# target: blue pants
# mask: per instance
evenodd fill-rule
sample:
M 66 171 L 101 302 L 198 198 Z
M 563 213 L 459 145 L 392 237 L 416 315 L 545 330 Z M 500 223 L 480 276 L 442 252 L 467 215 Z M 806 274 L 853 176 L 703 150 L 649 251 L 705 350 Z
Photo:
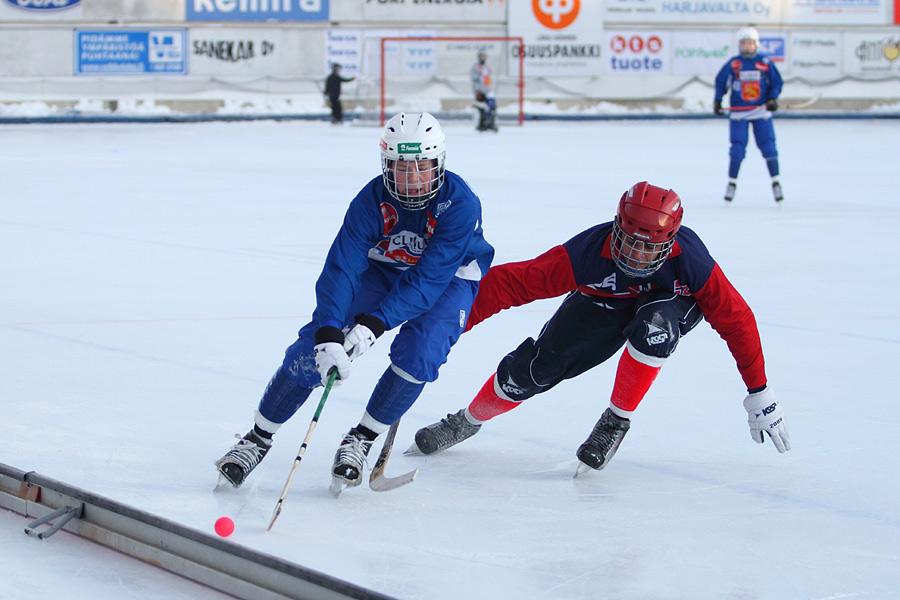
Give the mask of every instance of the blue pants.
M 773 177 L 779 175 L 778 156 L 776 145 L 774 128 L 771 117 L 766 119 L 742 120 L 730 119 L 730 154 L 729 177 L 737 178 L 740 166 L 745 156 L 749 135 L 749 126 L 752 124 L 756 144 L 766 161 L 769 174 Z
M 442 295 L 432 307 L 422 314 L 407 321 L 401 326 L 391 345 L 390 354 L 391 364 L 419 382 L 431 382 L 437 379 L 440 366 L 445 363 L 451 349 L 463 332 L 468 314 L 478 289 L 478 282 L 453 278 Z M 297 340 L 286 350 L 282 365 L 260 402 L 259 409 L 264 417 L 275 423 L 284 423 L 300 408 L 313 389 L 321 385 L 321 378 L 316 368 L 313 353 L 315 331 L 320 327 L 315 312 L 311 321 L 300 329 Z M 343 320 L 345 326 L 353 325 L 355 314 L 375 312 L 383 299 L 393 288 L 400 275 L 375 263 L 362 276 L 361 287 Z M 404 413 L 416 398 L 408 399 L 409 391 L 394 382 L 390 369 L 370 401 L 369 413 L 382 423 L 392 423 Z M 406 397 L 401 401 L 392 397 L 402 391 Z

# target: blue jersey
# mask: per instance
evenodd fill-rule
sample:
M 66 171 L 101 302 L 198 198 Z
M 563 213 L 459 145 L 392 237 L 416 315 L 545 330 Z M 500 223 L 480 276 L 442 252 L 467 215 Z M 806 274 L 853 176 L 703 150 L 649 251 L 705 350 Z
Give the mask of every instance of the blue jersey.
M 444 183 L 437 196 L 425 209 L 413 211 L 405 209 L 386 189 L 381 175 L 370 181 L 351 202 L 341 227 L 327 255 L 325 265 L 316 285 L 318 322 L 322 325 L 343 327 L 352 300 L 359 290 L 362 273 L 371 268 L 380 269 L 395 282 L 373 315 L 381 318 L 389 330 L 423 313 L 435 304 L 454 277 L 478 282 L 488 270 L 495 250 L 483 237 L 481 204 L 479 199 L 462 178 L 446 170 Z
M 782 91 L 783 80 L 774 63 L 765 55 L 757 53 L 750 57 L 739 55 L 730 58 L 715 77 L 715 99 L 719 101 L 730 91 L 730 118 L 737 120 L 750 120 L 762 118 L 770 118 L 771 114 L 764 106 L 767 100 L 777 98 Z

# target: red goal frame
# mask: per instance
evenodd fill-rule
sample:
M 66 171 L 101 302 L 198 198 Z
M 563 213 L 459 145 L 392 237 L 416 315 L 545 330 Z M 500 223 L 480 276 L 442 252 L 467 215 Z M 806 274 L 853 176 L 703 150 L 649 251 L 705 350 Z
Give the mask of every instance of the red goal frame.
M 407 41 L 413 42 L 442 41 L 479 42 L 518 42 L 519 46 L 518 59 L 519 68 L 518 85 L 518 101 L 519 111 L 518 122 L 521 126 L 524 121 L 524 112 L 523 108 L 524 98 L 524 41 L 522 37 L 497 36 L 475 36 L 467 37 L 445 36 L 435 36 L 433 37 L 382 37 L 380 45 L 380 122 L 383 127 L 386 121 L 386 106 L 385 89 L 386 85 L 385 74 L 385 48 L 387 43 Z

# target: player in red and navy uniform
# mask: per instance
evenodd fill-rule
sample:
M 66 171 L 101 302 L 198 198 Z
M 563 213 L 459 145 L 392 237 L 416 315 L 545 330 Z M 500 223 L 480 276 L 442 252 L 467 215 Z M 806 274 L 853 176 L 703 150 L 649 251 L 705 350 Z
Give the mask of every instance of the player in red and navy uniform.
M 369 182 L 350 203 L 342 225 L 330 249 L 316 287 L 317 304 L 311 321 L 301 328 L 297 339 L 286 351 L 283 363 L 271 380 L 255 412 L 253 429 L 216 463 L 222 476 L 238 487 L 269 451 L 273 434 L 304 404 L 313 389 L 327 382 L 333 369 L 340 380 L 350 376 L 351 362 L 363 354 L 385 331 L 400 327 L 391 345 L 390 364 L 374 389 L 359 424 L 346 434 L 334 458 L 332 491 L 337 494 L 346 487 L 360 484 L 364 462 L 374 439 L 401 417 L 419 396 L 426 382 L 433 382 L 463 330 L 482 277 L 489 269 L 495 251 L 483 238 L 481 202 L 461 177 L 445 169 L 446 140 L 438 122 L 431 114 L 400 113 L 388 121 L 381 138 L 382 174 Z
M 591 228 L 531 260 L 492 267 L 484 279 L 467 324 L 467 329 L 507 308 L 566 294 L 565 300 L 535 339 L 529 337 L 505 357 L 467 408 L 417 432 L 416 445 L 425 455 L 443 450 L 475 434 L 484 422 L 515 407 L 523 401 L 608 360 L 622 348 L 610 404 L 585 443 L 578 450 L 579 474 L 590 468 L 601 469 L 609 462 L 629 427 L 631 417 L 681 337 L 705 318 L 726 342 L 749 393 L 744 402 L 753 439 L 761 444 L 768 435 L 781 453 L 791 448 L 781 407 L 768 384 L 759 334 L 753 313 L 693 230 L 681 226 L 683 211 L 678 194 L 642 181 L 622 195 L 615 220 Z
M 782 90 L 783 80 L 778 70 L 769 57 L 758 52 L 759 35 L 755 28 L 749 27 L 738 30 L 739 54 L 729 59 L 717 74 L 715 82 L 714 113 L 723 116 L 722 99 L 730 91 L 730 160 L 728 172 L 729 179 L 724 199 L 730 202 L 734 198 L 739 170 L 745 156 L 750 124 L 752 124 L 756 143 L 766 161 L 768 171 L 771 177 L 774 199 L 778 202 L 783 200 L 775 135 L 771 113 L 777 110 L 777 99 Z

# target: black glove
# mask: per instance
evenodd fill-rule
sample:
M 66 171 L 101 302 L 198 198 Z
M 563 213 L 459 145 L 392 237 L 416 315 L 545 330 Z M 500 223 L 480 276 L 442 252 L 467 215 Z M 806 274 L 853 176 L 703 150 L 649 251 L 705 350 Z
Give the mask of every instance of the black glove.
M 775 98 L 771 98 L 767 100 L 766 99 L 765 105 L 767 110 L 774 112 L 776 111 L 778 107 L 777 101 Z
M 714 100 L 713 108 L 714 112 L 714 114 L 719 115 L 719 116 L 724 115 L 724 109 L 723 111 L 721 100 Z

